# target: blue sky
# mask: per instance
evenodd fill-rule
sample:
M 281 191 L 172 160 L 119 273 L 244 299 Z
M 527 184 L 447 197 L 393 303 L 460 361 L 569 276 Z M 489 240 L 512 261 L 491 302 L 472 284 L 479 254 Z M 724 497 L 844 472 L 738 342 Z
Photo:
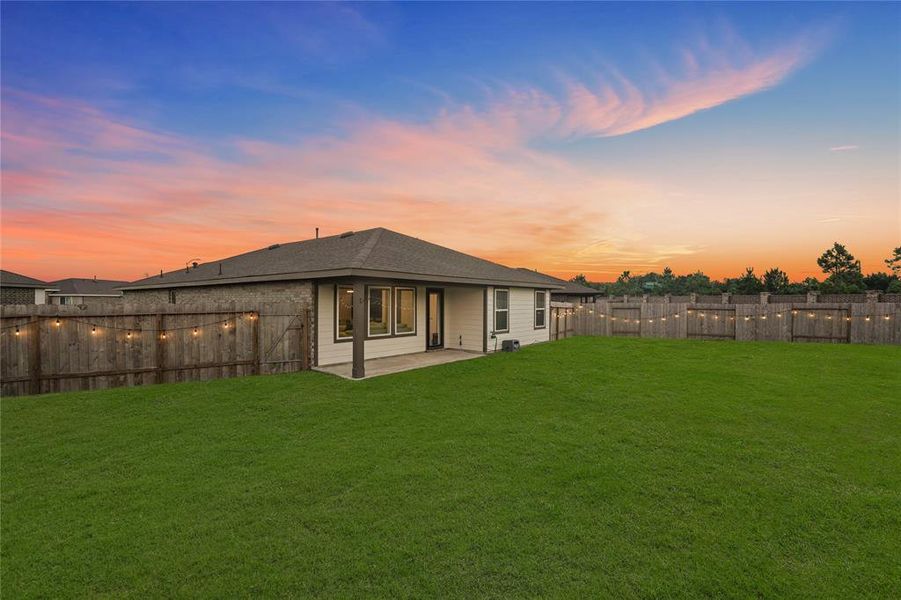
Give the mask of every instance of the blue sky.
M 639 271 L 668 265 L 726 275 L 752 264 L 762 270 L 779 259 L 794 276 L 815 274 L 814 256 L 837 238 L 850 243 L 871 270 L 901 239 L 898 190 L 901 10 L 897 4 L 784 3 L 706 4 L 533 3 L 527 4 L 3 3 L 2 50 L 5 149 L 4 238 L 4 259 L 34 273 L 92 268 L 109 246 L 78 250 L 59 238 L 47 264 L 33 249 L 46 243 L 48 218 L 91 219 L 116 243 L 116 232 L 145 241 L 141 228 L 107 217 L 112 212 L 153 216 L 171 232 L 171 240 L 138 242 L 136 251 L 150 270 L 180 262 L 182 254 L 232 253 L 265 243 L 305 237 L 313 224 L 336 229 L 383 225 L 494 258 L 565 274 L 584 271 L 605 279 L 625 268 Z M 108 266 L 117 276 L 134 276 L 135 255 Z M 485 214 L 462 223 L 453 206 L 486 208 Z M 41 140 L 59 152 L 39 152 L 15 145 L 21 139 Z M 188 231 L 202 224 L 220 242 L 200 244 Z M 255 183 L 240 191 L 225 181 L 237 171 Z M 489 222 L 504 213 L 516 213 L 511 226 Z M 410 159 L 424 150 L 436 153 L 425 165 Z M 126 179 L 137 187 L 134 199 L 122 198 Z M 546 224 L 545 210 L 561 217 L 556 228 Z M 529 252 L 523 250 L 522 232 L 532 236 Z M 186 196 L 200 207 L 187 214 Z M 572 241 L 560 250 L 561 235 Z M 128 127 L 127 143 L 117 136 Z M 404 160 L 413 172 L 405 179 Z

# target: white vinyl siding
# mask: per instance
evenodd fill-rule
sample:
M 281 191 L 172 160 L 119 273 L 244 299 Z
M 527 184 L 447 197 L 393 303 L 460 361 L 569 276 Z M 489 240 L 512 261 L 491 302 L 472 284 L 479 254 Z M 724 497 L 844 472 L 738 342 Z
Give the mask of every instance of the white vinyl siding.
M 519 288 L 511 287 L 509 299 L 509 331 L 504 333 L 498 333 L 495 340 L 489 336 L 493 328 L 493 319 L 489 318 L 487 327 L 489 332 L 488 347 L 488 352 L 500 351 L 504 339 L 518 339 L 523 346 L 539 342 L 548 341 L 550 337 L 550 328 L 534 329 L 534 288 Z M 489 287 L 488 301 L 489 316 L 494 314 L 493 302 L 494 298 L 494 288 Z
M 457 349 L 474 352 L 481 352 L 483 348 L 483 316 L 484 288 L 474 287 L 447 287 L 445 291 L 445 347 L 449 349 Z

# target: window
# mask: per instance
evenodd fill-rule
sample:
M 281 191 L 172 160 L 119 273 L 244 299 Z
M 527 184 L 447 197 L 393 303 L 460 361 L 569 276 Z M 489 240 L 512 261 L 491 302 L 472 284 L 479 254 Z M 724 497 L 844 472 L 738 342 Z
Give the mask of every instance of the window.
M 338 339 L 347 338 L 351 338 L 353 334 L 353 287 L 339 286 L 336 289 L 336 335 Z
M 505 332 L 509 332 L 509 290 L 505 289 L 496 289 L 494 296 L 494 329 L 495 333 Z
M 415 334 L 416 330 L 416 320 L 415 289 L 411 288 L 395 288 L 395 335 L 410 334 Z
M 535 292 L 535 318 L 534 325 L 535 329 L 540 329 L 546 326 L 547 291 L 539 290 Z
M 171 305 L 176 303 L 176 292 L 173 288 L 168 291 L 168 301 Z
M 390 335 L 391 293 L 391 288 L 387 287 L 370 287 L 368 292 L 369 296 L 369 316 L 368 333 L 370 337 Z

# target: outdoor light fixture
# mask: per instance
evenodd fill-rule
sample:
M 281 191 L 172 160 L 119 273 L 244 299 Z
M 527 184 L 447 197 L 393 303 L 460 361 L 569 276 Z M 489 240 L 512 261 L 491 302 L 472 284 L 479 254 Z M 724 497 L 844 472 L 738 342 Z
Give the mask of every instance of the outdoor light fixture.
M 15 329 L 15 335 L 18 336 L 20 335 L 20 331 L 18 326 L 16 326 Z
M 125 336 L 130 339 L 132 337 L 132 333 L 130 329 Z
M 96 326 L 92 326 L 92 332 L 91 330 L 92 335 L 96 334 Z
M 193 335 L 196 336 L 199 334 L 199 331 L 197 327 L 195 326 L 193 329 Z
M 58 328 L 61 324 L 61 322 L 59 318 L 58 317 L 55 321 L 55 324 Z
M 161 339 L 165 340 L 167 337 L 167 335 L 165 331 L 161 333 Z

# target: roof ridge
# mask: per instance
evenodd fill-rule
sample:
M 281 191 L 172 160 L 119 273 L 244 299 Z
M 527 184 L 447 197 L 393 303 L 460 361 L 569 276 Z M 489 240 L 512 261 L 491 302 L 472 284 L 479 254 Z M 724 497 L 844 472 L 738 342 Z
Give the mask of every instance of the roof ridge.
M 367 241 L 352 261 L 351 266 L 359 268 L 363 265 L 375 246 L 378 242 L 382 234 L 386 230 L 383 228 L 374 228 L 370 238 Z

